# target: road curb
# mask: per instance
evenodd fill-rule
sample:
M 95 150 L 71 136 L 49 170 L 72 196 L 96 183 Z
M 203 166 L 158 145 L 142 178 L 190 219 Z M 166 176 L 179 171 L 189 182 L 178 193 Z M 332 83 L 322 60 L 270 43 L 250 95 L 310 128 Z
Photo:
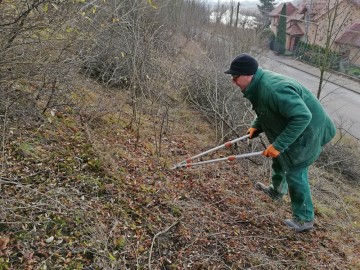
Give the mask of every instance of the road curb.
M 302 68 L 295 64 L 289 63 L 289 61 L 297 61 L 301 62 L 303 64 L 308 65 L 312 68 L 316 69 L 317 68 L 305 62 L 293 59 L 288 60 L 288 61 L 269 57 L 269 58 L 273 60 L 281 63 L 285 65 L 289 66 L 293 68 L 301 71 L 313 76 L 319 78 L 319 75 Z M 341 84 L 330 78 L 325 80 L 328 81 L 338 86 L 346 89 L 355 93 L 359 93 L 360 95 L 360 84 L 359 86 L 359 90 L 356 90 L 352 88 L 350 88 L 343 84 Z M 351 80 L 356 83 L 360 83 L 360 80 L 351 76 L 346 75 L 346 74 L 334 71 L 327 71 L 337 76 L 340 76 L 345 78 L 346 79 Z

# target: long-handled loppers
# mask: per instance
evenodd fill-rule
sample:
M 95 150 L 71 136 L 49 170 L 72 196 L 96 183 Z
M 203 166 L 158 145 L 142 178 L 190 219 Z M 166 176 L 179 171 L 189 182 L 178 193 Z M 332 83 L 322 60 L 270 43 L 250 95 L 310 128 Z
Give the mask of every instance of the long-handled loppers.
M 220 149 L 226 147 L 230 147 L 235 143 L 246 139 L 250 137 L 250 135 L 246 135 L 241 137 L 225 143 L 219 146 L 215 147 L 211 149 L 194 156 L 187 159 L 173 166 L 172 169 L 176 169 L 184 167 L 190 167 L 211 163 L 222 161 L 233 161 L 237 159 L 261 155 L 263 151 L 248 153 L 244 154 L 234 155 L 222 158 L 214 159 L 205 161 L 193 162 L 195 158 L 196 159 L 212 152 Z

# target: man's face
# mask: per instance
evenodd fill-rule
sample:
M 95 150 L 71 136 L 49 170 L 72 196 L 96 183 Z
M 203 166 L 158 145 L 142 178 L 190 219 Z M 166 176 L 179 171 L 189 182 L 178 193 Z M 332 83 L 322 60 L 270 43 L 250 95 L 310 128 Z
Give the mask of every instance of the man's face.
M 252 79 L 253 75 L 232 75 L 232 80 L 243 92 L 247 89 L 246 88 L 250 83 Z

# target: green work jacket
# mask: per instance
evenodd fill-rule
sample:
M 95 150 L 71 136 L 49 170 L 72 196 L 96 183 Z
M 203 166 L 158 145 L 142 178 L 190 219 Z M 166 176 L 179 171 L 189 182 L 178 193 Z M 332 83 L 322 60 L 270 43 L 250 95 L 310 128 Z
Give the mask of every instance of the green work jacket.
M 252 80 L 244 92 L 244 97 L 250 100 L 252 104 L 257 116 L 251 126 L 263 132 L 264 131 L 270 143 L 280 152 L 279 160 L 286 165 L 288 169 L 298 169 L 306 167 L 313 163 L 317 159 L 321 152 L 323 146 L 331 140 L 335 135 L 336 129 L 333 123 L 319 101 L 309 90 L 293 79 L 276 73 L 259 68 L 254 75 Z

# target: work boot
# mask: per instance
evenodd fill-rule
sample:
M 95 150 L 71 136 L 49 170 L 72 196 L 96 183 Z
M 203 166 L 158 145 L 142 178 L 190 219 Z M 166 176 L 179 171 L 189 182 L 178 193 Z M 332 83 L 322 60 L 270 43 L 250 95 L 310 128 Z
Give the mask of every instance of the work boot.
M 295 229 L 296 232 L 302 232 L 307 231 L 312 229 L 314 224 L 314 221 L 307 221 L 309 222 L 299 220 L 297 219 L 286 219 L 285 222 L 285 224 L 289 227 L 293 229 Z
M 267 186 L 264 184 L 260 182 L 258 182 L 255 184 L 255 188 L 262 191 L 266 194 L 272 199 L 276 201 L 281 201 L 283 196 L 283 195 L 274 190 L 271 186 Z

